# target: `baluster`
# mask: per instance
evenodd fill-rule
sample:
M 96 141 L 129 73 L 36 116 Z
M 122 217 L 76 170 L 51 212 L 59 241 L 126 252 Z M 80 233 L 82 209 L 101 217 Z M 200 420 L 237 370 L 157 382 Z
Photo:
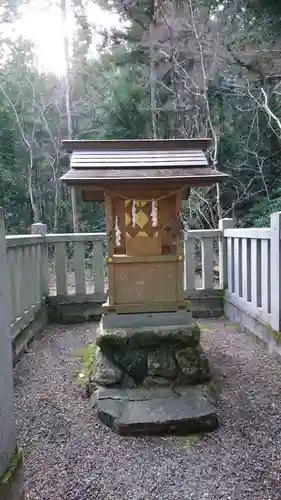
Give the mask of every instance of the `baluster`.
M 16 307 L 16 285 L 17 287 L 16 278 L 16 249 L 12 247 L 11 248 L 7 248 L 7 256 L 8 272 L 10 283 L 10 301 L 11 305 L 10 309 L 11 315 L 11 322 L 13 323 L 16 319 L 17 314 Z
M 59 242 L 55 244 L 55 259 L 56 281 L 56 289 L 57 295 L 68 295 L 67 267 L 67 263 L 66 244 L 63 242 Z
M 23 247 L 19 246 L 20 247 L 16 247 L 16 265 L 15 269 L 16 291 L 16 317 L 18 318 L 23 316 L 24 312 L 24 306 L 23 295 L 24 291 L 23 282 Z
M 250 253 L 251 247 L 250 248 L 251 242 L 251 240 L 243 237 L 242 242 L 242 295 L 244 300 L 250 302 L 251 300 L 251 251 Z
M 212 289 L 213 287 L 213 238 L 205 238 L 203 237 L 201 241 L 202 255 L 202 289 Z
M 103 242 L 101 241 L 96 241 L 94 242 L 93 243 L 93 256 L 92 260 L 93 274 L 94 286 L 94 290 L 96 294 L 104 294 L 104 265 L 103 246 Z
M 233 293 L 235 292 L 234 273 L 234 255 L 233 248 L 234 250 L 233 238 L 228 236 L 227 241 L 227 263 L 228 283 L 228 291 L 229 293 Z
M 185 290 L 193 290 L 196 288 L 196 284 L 195 261 L 195 239 L 187 236 L 184 242 L 185 268 Z
M 269 278 L 269 241 L 264 238 L 261 242 L 261 298 L 261 306 L 264 312 L 268 313 L 270 308 L 269 299 L 269 285 L 270 287 Z
M 241 239 L 239 238 L 234 238 L 234 258 L 233 260 L 234 264 L 235 286 L 235 294 L 238 298 L 242 296 L 242 275 L 241 254 Z
M 75 288 L 76 294 L 85 294 L 86 292 L 85 279 L 85 249 L 84 242 L 75 242 L 74 245 L 74 249 L 73 262 L 75 278 Z

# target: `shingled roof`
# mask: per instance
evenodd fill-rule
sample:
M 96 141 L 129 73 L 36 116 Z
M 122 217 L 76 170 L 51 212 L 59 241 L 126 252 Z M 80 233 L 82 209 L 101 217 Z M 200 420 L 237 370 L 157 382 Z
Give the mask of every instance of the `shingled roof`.
M 227 176 L 209 167 L 204 151 L 210 146 L 210 139 L 194 139 L 190 140 L 180 139 L 153 140 L 145 139 L 141 140 L 83 141 L 84 140 L 71 141 L 67 140 L 63 141 L 63 147 L 71 154 L 70 169 L 61 179 L 68 184 L 74 186 L 103 184 L 114 181 L 124 182 L 137 180 L 137 182 L 166 180 L 178 182 L 182 180 L 192 184 L 202 181 L 206 184 L 222 181 Z

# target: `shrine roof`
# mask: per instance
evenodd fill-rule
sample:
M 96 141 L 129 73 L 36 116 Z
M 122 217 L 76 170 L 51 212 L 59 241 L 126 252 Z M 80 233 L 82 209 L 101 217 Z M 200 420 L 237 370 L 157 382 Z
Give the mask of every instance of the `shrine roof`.
M 155 180 L 159 179 L 174 180 L 179 180 L 184 179 L 187 181 L 191 179 L 203 180 L 203 178 L 208 178 L 214 182 L 218 182 L 221 178 L 225 178 L 225 175 L 211 168 L 163 168 L 145 168 L 133 170 L 128 168 L 124 169 L 80 169 L 72 169 L 63 176 L 62 179 L 69 184 L 87 183 L 89 181 L 111 181 L 115 180 L 130 181 L 137 179 L 138 180 Z
M 67 152 L 72 153 L 70 163 L 70 169 L 61 179 L 71 185 L 91 184 L 102 181 L 144 181 L 162 179 L 179 181 L 182 179 L 187 181 L 193 179 L 199 181 L 209 179 L 210 183 L 221 181 L 227 176 L 209 167 L 207 158 L 204 152 L 210 145 L 210 139 L 163 139 L 157 140 L 146 139 L 140 140 L 84 141 L 63 141 L 63 145 Z

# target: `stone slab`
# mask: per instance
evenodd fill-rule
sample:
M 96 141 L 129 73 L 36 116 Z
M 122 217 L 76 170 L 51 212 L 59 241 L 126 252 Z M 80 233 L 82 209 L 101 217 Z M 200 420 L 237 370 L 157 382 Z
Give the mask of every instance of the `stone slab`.
M 215 408 L 206 397 L 202 386 L 187 387 L 185 391 L 177 392 L 171 388 L 155 389 L 133 389 L 129 390 L 119 389 L 102 389 L 91 400 L 91 404 L 97 408 L 98 416 L 101 421 L 119 435 L 141 435 L 188 434 L 215 430 L 219 424 Z
M 185 326 L 192 324 L 192 314 L 188 311 L 179 311 L 177 312 L 145 313 L 123 314 L 112 313 L 103 315 L 101 322 L 104 329 L 110 329 L 148 327 L 174 326 L 177 327 L 180 325 Z
M 98 391 L 98 400 L 107 400 L 109 399 L 125 401 L 146 401 L 155 398 L 167 398 L 172 396 L 181 395 L 180 393 L 178 394 L 174 391 L 168 388 L 151 389 L 141 387 L 133 389 L 128 389 L 104 388 L 100 388 Z
M 103 350 L 109 348 L 116 349 L 120 347 L 128 349 L 129 347 L 134 348 L 142 348 L 156 346 L 162 346 L 164 341 L 170 344 L 176 344 L 189 347 L 199 345 L 200 335 L 200 329 L 197 324 L 172 326 L 152 327 L 120 328 L 105 328 L 102 321 L 101 321 L 98 328 L 96 340 L 97 345 Z

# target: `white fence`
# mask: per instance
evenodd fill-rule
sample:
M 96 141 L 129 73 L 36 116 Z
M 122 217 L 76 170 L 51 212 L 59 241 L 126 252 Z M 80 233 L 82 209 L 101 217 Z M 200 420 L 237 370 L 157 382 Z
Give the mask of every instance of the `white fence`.
M 4 221 L 2 209 L 0 209 L 0 483 L 2 476 L 9 466 L 11 458 L 16 448 L 16 431 L 14 410 L 13 387 L 12 355 L 10 337 L 10 329 L 9 325 L 10 321 L 9 302 L 9 279 L 6 259 L 5 256 L 6 249 L 5 244 Z M 1 499 L 3 497 L 0 491 Z
M 10 286 L 11 322 L 12 336 L 16 336 L 22 329 L 32 321 L 38 309 L 42 306 L 48 291 L 45 272 L 47 261 L 47 253 L 46 243 L 44 237 L 35 235 L 21 236 L 6 236 L 6 242 L 8 267 Z
M 271 224 L 269 228 L 234 229 L 234 221 L 230 219 L 221 219 L 218 230 L 195 230 L 186 232 L 184 240 L 185 268 L 183 277 L 186 297 L 196 300 L 208 298 L 220 300 L 224 292 L 227 303 L 276 331 L 281 331 L 281 251 L 280 247 L 281 229 L 281 212 L 271 215 Z M 43 307 L 48 296 L 52 296 L 55 303 L 89 302 L 100 303 L 105 300 L 107 284 L 105 258 L 106 254 L 105 241 L 106 237 L 105 233 L 47 234 L 45 224 L 33 224 L 31 235 L 17 236 L 6 236 L 6 242 L 10 287 L 11 316 L 12 336 L 14 337 L 33 321 L 38 310 Z M 221 306 L 216 307 L 217 313 L 222 312 Z
M 67 234 L 50 234 L 46 235 L 46 240 L 49 250 L 51 249 L 54 257 L 54 266 L 51 272 L 51 280 L 49 274 L 49 283 L 50 293 L 59 297 L 64 297 L 70 295 L 87 295 L 104 296 L 105 292 L 105 260 L 104 251 L 105 233 L 84 233 L 76 234 L 71 233 Z
M 271 216 L 271 224 L 270 228 L 252 229 L 228 229 L 224 231 L 224 236 L 227 241 L 227 266 L 228 286 L 226 292 L 226 298 L 233 304 L 247 313 L 263 322 L 264 324 L 269 325 L 275 330 L 280 331 L 280 295 L 281 291 L 280 282 L 281 270 L 280 263 L 281 249 L 280 251 L 281 223 L 281 213 L 276 213 Z
M 33 224 L 31 235 L 15 236 L 6 236 L 7 255 L 10 281 L 11 315 L 12 335 L 16 336 L 22 329 L 32 321 L 36 312 L 43 306 L 48 295 L 55 296 L 57 301 L 74 301 L 78 298 L 85 298 L 89 301 L 104 301 L 107 287 L 105 259 L 105 233 L 53 234 L 47 234 L 45 224 Z M 223 243 L 223 228 L 216 230 L 188 231 L 185 236 L 184 246 L 185 260 L 185 272 L 183 277 L 186 294 L 189 295 L 196 290 L 203 291 L 218 289 L 223 289 L 223 268 L 222 264 L 223 256 L 221 250 Z
M 94 297 L 105 295 L 107 289 L 105 276 L 106 272 L 104 246 L 106 233 L 84 233 L 76 234 L 70 233 L 68 234 L 46 234 L 46 241 L 54 256 L 54 264 L 49 281 L 50 294 L 63 298 L 67 296 L 76 295 L 80 296 L 86 295 Z M 186 232 L 184 245 L 185 259 L 185 273 L 183 277 L 186 292 L 191 292 L 197 289 L 202 290 L 208 290 L 216 288 L 222 288 L 222 282 L 219 277 L 219 265 L 216 266 L 216 246 L 218 249 L 218 243 L 222 238 L 223 232 L 219 230 L 191 231 Z M 199 259 L 195 259 L 195 243 L 200 246 Z
M 223 230 L 190 230 L 185 233 L 184 246 L 185 264 L 184 287 L 187 293 L 197 289 L 204 290 L 208 290 L 216 288 L 222 289 L 222 279 L 220 273 L 221 269 L 219 263 L 219 249 L 223 235 Z M 199 252 L 196 252 L 196 246 L 199 247 Z

